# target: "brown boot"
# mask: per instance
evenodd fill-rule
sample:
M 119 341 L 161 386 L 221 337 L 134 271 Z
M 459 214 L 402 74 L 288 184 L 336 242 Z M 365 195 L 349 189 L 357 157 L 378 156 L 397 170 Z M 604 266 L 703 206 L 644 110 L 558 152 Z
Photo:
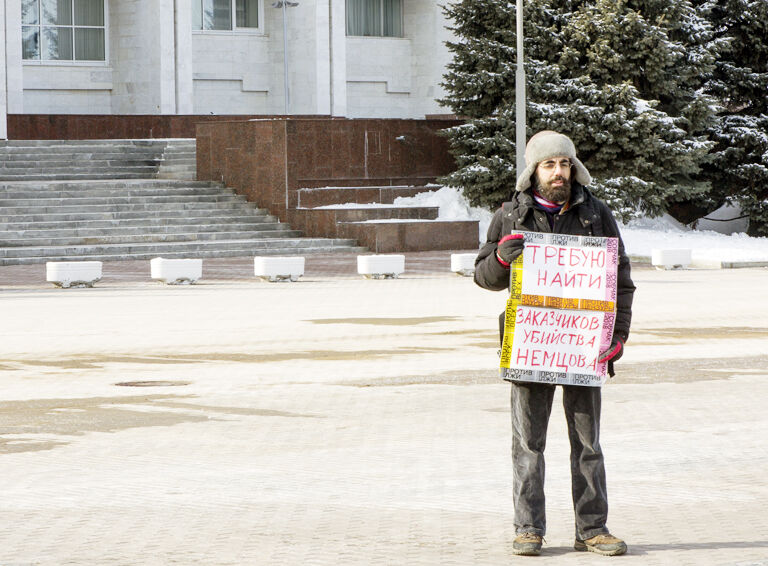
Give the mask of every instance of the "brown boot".
M 518 534 L 518 536 L 513 540 L 513 553 L 517 555 L 528 556 L 537 556 L 540 554 L 543 540 L 542 536 L 529 532 Z
M 580 551 L 588 551 L 607 556 L 621 555 L 627 553 L 627 546 L 624 541 L 607 533 L 603 533 L 585 540 L 576 539 L 574 546 L 575 550 Z

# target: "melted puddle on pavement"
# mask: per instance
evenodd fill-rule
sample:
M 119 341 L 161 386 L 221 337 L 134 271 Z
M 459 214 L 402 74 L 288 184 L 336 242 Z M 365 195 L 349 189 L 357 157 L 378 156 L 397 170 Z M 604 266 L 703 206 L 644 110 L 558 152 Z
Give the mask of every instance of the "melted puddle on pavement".
M 745 374 L 768 374 L 768 356 L 715 358 L 662 360 L 655 362 L 625 363 L 621 361 L 617 362 L 616 367 L 617 375 L 615 379 L 620 383 L 653 383 L 664 382 L 683 383 L 699 381 L 722 380 Z
M 682 327 L 680 328 L 645 328 L 632 331 L 629 342 L 637 345 L 657 344 L 658 341 L 644 339 L 650 336 L 666 339 L 700 340 L 715 339 L 751 339 L 768 337 L 768 328 L 752 327 Z
M 339 382 L 335 385 L 359 387 L 384 387 L 414 385 L 463 385 L 496 384 L 502 381 L 495 370 L 453 370 L 433 374 L 421 375 L 410 375 Z
M 63 369 L 100 369 L 106 364 L 118 363 L 129 364 L 180 364 L 213 362 L 264 363 L 298 360 L 323 361 L 338 361 L 368 359 L 376 359 L 401 355 L 432 353 L 448 350 L 448 348 L 434 347 L 405 347 L 377 350 L 359 350 L 345 351 L 319 350 L 262 354 L 254 353 L 215 353 L 154 355 L 142 357 L 106 354 L 102 355 L 74 356 L 67 358 L 24 360 L 5 359 L 6 364 L 11 363 L 23 366 L 48 367 Z M 15 370 L 20 368 L 8 366 L 8 370 Z
M 0 454 L 47 450 L 68 444 L 67 440 L 60 437 L 79 436 L 94 432 L 105 432 L 112 433 L 127 429 L 177 425 L 184 423 L 205 422 L 215 419 L 211 415 L 286 417 L 323 418 L 319 415 L 300 414 L 274 410 L 201 405 L 189 401 L 194 395 L 143 395 L 139 396 L 82 398 L 70 399 L 46 399 L 4 402 L 0 403 Z
M 768 374 L 768 356 L 756 356 L 747 358 L 724 358 L 668 360 L 656 362 L 626 363 L 620 361 L 616 365 L 617 376 L 612 380 L 616 385 L 627 384 L 680 383 L 729 379 L 737 375 L 750 374 Z M 494 368 L 486 370 L 454 370 L 426 375 L 410 375 L 345 381 L 336 383 L 336 385 L 359 387 L 379 387 L 434 384 L 432 385 L 471 385 L 504 383 Z
M 441 322 L 451 322 L 459 319 L 458 317 L 448 316 L 435 316 L 431 317 L 382 317 L 360 318 L 340 318 L 310 319 L 304 322 L 310 322 L 314 324 L 348 324 L 371 325 L 394 326 L 408 326 L 432 323 Z

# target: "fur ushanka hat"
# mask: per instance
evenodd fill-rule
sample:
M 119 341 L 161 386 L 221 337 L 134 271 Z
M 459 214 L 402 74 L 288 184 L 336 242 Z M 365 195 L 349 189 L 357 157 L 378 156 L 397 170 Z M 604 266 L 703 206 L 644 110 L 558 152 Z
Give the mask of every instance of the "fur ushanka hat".
M 516 191 L 523 191 L 531 186 L 531 178 L 540 162 L 556 157 L 563 156 L 569 158 L 573 164 L 574 174 L 573 178 L 583 186 L 589 185 L 592 179 L 587 169 L 577 157 L 575 147 L 571 139 L 564 135 L 553 131 L 541 131 L 531 137 L 526 146 L 525 155 L 526 168 L 518 177 L 516 185 Z

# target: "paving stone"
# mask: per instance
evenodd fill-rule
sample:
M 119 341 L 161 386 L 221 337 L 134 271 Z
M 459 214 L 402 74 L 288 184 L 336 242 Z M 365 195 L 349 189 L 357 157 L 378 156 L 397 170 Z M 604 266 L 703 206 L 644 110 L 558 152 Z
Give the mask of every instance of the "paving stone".
M 3 323 L 0 328 L 0 460 L 4 500 L 0 508 L 0 564 L 501 565 L 525 561 L 512 555 L 511 463 L 509 459 L 509 385 L 496 380 L 495 330 L 504 295 L 482 290 L 449 272 L 450 252 L 408 254 L 405 273 L 395 281 L 368 281 L 355 276 L 355 253 L 308 258 L 304 278 L 296 285 L 264 285 L 249 277 L 250 258 L 212 260 L 203 284 L 180 288 L 153 285 L 145 262 L 106 263 L 100 287 L 71 293 L 49 288 L 39 278 L 40 266 L 0 266 Z M 604 386 L 602 443 L 606 454 L 611 530 L 628 541 L 629 555 L 616 559 L 574 552 L 567 435 L 558 391 L 547 445 L 547 536 L 539 564 L 588 565 L 619 561 L 642 565 L 762 566 L 768 562 L 767 482 L 768 462 L 767 366 L 744 363 L 744 351 L 765 351 L 768 343 L 762 269 L 708 272 L 637 270 L 633 272 L 638 289 L 633 330 L 616 377 Z M 134 388 L 114 385 L 126 381 L 176 381 L 187 385 Z M 666 360 L 668 371 L 646 376 L 637 367 Z M 702 297 L 729 297 L 701 309 Z M 673 360 L 693 360 L 683 371 Z

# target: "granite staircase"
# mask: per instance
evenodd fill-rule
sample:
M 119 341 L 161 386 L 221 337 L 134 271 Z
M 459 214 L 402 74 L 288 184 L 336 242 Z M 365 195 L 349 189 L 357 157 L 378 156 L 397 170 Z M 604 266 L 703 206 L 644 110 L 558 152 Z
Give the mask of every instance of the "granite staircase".
M 168 140 L 86 140 L 82 141 L 62 140 L 16 140 L 0 141 L 0 181 L 94 180 L 103 179 L 177 178 L 195 179 L 195 139 L 172 139 Z
M 194 143 L 163 140 L 99 141 L 86 142 L 0 142 L 0 265 L 39 263 L 48 261 L 149 259 L 160 256 L 169 258 L 304 254 L 341 251 L 352 252 L 363 251 L 353 239 L 331 238 L 308 238 L 218 183 L 188 180 L 194 173 L 194 161 L 190 161 L 190 153 L 194 156 Z

